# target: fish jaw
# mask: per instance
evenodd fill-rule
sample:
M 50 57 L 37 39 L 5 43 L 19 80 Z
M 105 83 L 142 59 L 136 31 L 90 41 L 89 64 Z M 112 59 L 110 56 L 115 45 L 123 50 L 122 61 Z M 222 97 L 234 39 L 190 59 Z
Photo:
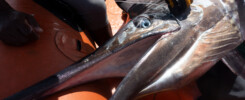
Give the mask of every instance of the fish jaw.
M 80 71 L 80 72 L 66 80 L 60 84 L 51 89 L 50 89 L 43 94 L 42 96 L 46 96 L 57 92 L 62 90 L 76 86 L 82 84 L 96 80 L 108 78 L 119 77 L 124 77 L 131 69 L 134 64 L 135 66 L 135 64 L 144 53 L 147 49 L 149 47 L 155 42 L 151 40 L 156 40 L 160 37 L 158 36 L 151 36 L 129 46 L 124 48 L 121 50 L 117 52 L 113 53 L 106 57 L 101 59 L 102 60 L 97 61 L 92 64 L 88 65 L 90 67 L 88 68 Z M 94 59 L 91 61 L 95 61 Z M 60 74 L 63 75 L 65 74 Z
M 102 47 L 101 47 L 95 52 L 78 63 L 73 65 L 74 68 L 70 67 L 56 74 L 62 82 L 59 85 L 45 93 L 44 95 L 46 95 L 80 84 L 99 79 L 114 77 L 124 77 L 146 51 L 150 47 L 160 38 L 164 35 L 165 37 L 173 32 L 179 30 L 180 26 L 178 22 L 172 15 L 168 14 L 164 15 L 164 16 L 160 13 L 155 13 L 154 12 L 155 16 L 151 16 L 150 14 L 144 14 L 140 15 L 133 19 L 126 25 L 121 29 L 119 31 L 115 36 Z M 151 25 L 146 28 L 140 28 L 135 25 L 135 22 L 141 18 L 146 18 L 151 21 Z M 75 71 L 70 75 L 71 70 Z M 121 68 L 123 70 L 117 70 Z

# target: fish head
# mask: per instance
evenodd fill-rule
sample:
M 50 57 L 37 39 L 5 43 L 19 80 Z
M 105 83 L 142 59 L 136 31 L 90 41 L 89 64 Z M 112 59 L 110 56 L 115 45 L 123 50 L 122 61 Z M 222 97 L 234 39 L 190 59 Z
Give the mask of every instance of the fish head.
M 152 8 L 155 8 L 153 9 L 149 9 L 153 7 L 151 7 L 141 14 L 137 16 L 132 19 L 118 31 L 114 37 L 105 45 L 105 48 L 108 48 L 106 49 L 111 51 L 115 50 L 117 48 L 122 48 L 131 44 L 135 43 L 136 41 L 140 41 L 145 39 L 146 38 L 157 35 L 159 36 L 170 33 L 176 31 L 180 29 L 180 26 L 178 20 L 171 14 L 170 13 L 167 7 L 166 6 L 168 5 L 160 5 Z

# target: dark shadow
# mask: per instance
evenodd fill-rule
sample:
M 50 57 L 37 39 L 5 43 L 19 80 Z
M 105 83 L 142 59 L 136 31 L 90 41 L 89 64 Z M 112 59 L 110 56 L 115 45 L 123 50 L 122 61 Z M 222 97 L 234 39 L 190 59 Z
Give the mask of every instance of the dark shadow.
M 219 61 L 216 65 L 211 68 L 207 73 L 197 80 L 198 87 L 200 91 L 202 94 L 202 96 L 197 99 L 199 100 L 245 100 L 245 88 L 244 90 L 245 84 L 245 80 L 237 77 L 236 75 L 232 73 L 228 67 L 221 61 Z M 241 95 L 240 97 L 237 95 Z M 241 97 L 242 96 L 244 97 Z
M 57 17 L 61 20 L 69 25 L 74 29 L 78 31 L 78 26 L 76 21 L 76 17 L 77 15 L 74 9 L 67 4 L 61 0 L 33 0 L 37 3 L 46 9 Z
M 188 8 L 186 10 L 181 13 L 177 14 L 174 14 L 177 19 L 181 21 L 182 20 L 188 19 L 187 18 L 189 14 L 190 14 L 191 10 L 192 9 Z

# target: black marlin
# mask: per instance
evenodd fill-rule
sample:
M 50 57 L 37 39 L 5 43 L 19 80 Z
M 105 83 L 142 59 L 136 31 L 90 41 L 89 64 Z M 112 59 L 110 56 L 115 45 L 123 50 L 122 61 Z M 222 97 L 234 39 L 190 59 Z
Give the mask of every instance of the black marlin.
M 218 60 L 223 57 L 222 55 L 227 53 L 241 43 L 241 35 L 239 32 L 239 22 L 234 21 L 232 22 L 230 18 L 238 19 L 235 13 L 230 16 L 226 16 L 234 9 L 226 9 L 226 3 L 218 0 L 197 0 L 192 4 L 190 9 L 181 15 L 175 16 L 170 13 L 165 2 L 151 2 L 146 11 L 133 19 L 126 25 L 110 40 L 103 46 L 90 55 L 82 59 L 76 63 L 69 66 L 65 69 L 46 79 L 30 87 L 5 99 L 10 100 L 14 99 L 23 100 L 37 99 L 43 96 L 48 95 L 67 88 L 90 81 L 111 77 L 124 77 L 127 73 L 127 75 L 117 90 L 116 94 L 110 99 L 119 100 L 125 100 L 131 98 L 140 92 L 140 95 L 156 92 L 177 87 L 187 83 L 199 76 L 207 70 Z M 228 27 L 219 29 L 220 25 L 224 25 Z M 224 50 L 219 54 L 216 52 Z M 122 89 L 126 86 L 128 90 Z M 233 4 L 232 3 L 228 5 L 228 7 Z M 207 1 L 211 4 L 205 3 Z

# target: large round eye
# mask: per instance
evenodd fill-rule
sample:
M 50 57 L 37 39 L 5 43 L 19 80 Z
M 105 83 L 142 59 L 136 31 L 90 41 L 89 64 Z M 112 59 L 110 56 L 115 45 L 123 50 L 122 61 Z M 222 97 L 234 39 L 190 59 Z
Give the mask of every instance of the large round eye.
M 151 23 L 149 19 L 145 17 L 139 17 L 141 18 L 137 18 L 134 22 L 135 26 L 138 28 L 146 28 L 151 26 Z

